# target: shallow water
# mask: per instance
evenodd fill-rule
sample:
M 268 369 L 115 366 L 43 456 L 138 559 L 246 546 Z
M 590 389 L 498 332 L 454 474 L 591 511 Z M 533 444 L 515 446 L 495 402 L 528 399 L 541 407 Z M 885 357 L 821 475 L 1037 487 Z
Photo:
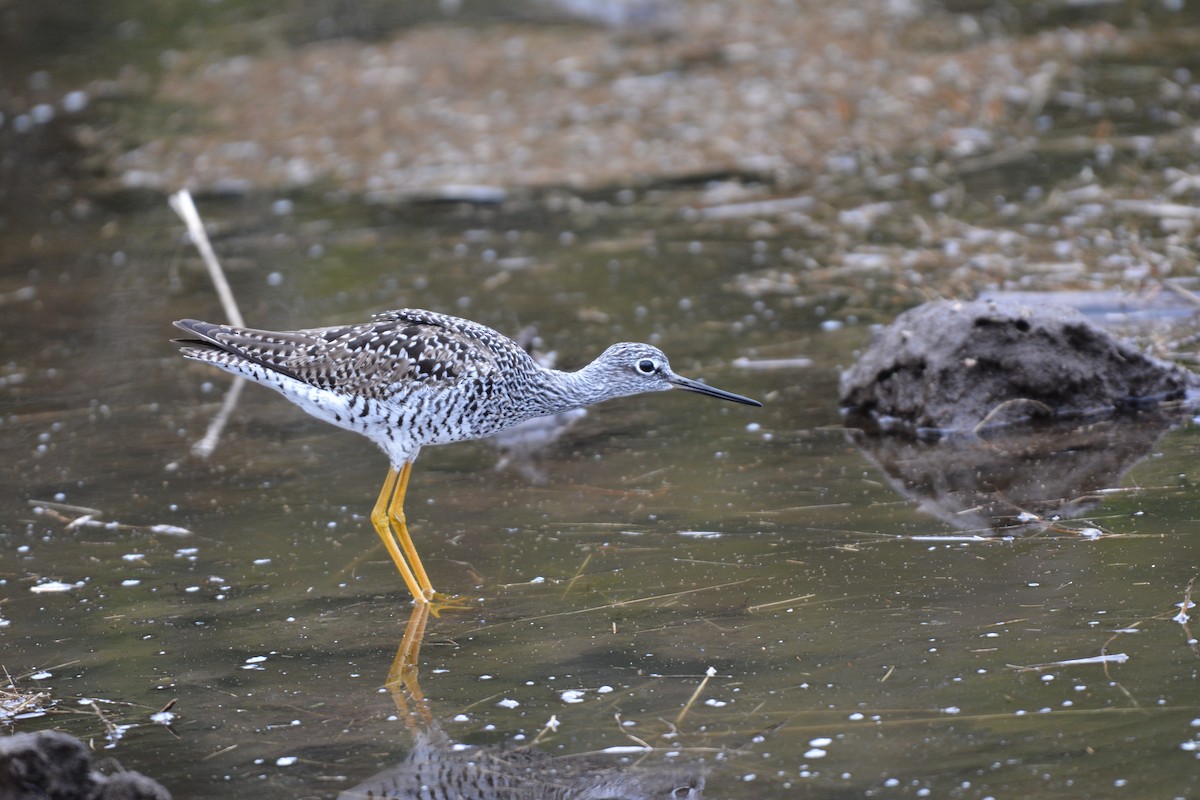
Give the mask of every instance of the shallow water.
M 0 196 L 0 446 L 0 662 L 20 690 L 45 692 L 44 713 L 3 720 L 5 731 L 58 727 L 92 742 L 98 753 L 159 779 L 179 798 L 331 798 L 396 764 L 428 739 L 537 750 L 562 761 L 562 774 L 605 768 L 704 775 L 708 797 L 776 797 L 798 788 L 815 797 L 1189 797 L 1200 794 L 1200 706 L 1192 623 L 1176 617 L 1200 569 L 1196 535 L 1199 433 L 1188 418 L 1085 431 L 1073 448 L 1096 459 L 1090 468 L 1042 439 L 973 442 L 963 460 L 931 460 L 924 445 L 883 451 L 844 431 L 837 410 L 837 374 L 869 340 L 869 327 L 930 296 L 970 296 L 989 290 L 1160 288 L 1164 276 L 1195 289 L 1194 123 L 1199 105 L 1190 12 L 1155 8 L 1130 26 L 1120 5 L 1070 11 L 1065 21 L 1037 6 L 1020 20 L 979 17 L 985 32 L 1075 24 L 1094 35 L 1131 36 L 1125 55 L 1087 64 L 1007 130 L 947 129 L 900 152 L 854 141 L 772 181 L 748 175 L 648 176 L 635 189 L 515 193 L 504 205 L 360 205 L 316 185 L 289 195 L 200 196 L 199 205 L 249 324 L 285 328 L 356 322 L 405 304 L 465 315 L 514 335 L 531 325 L 562 368 L 582 365 L 614 340 L 653 340 L 680 373 L 765 401 L 755 410 L 678 392 L 599 405 L 529 462 L 510 463 L 488 442 L 426 449 L 415 468 L 406 511 L 436 587 L 471 598 L 471 610 L 430 619 L 417 666 L 426 700 L 400 710 L 387 682 L 412 606 L 367 517 L 388 465 L 369 442 L 311 419 L 262 387 L 248 386 L 209 458 L 189 455 L 222 404 L 230 377 L 176 355 L 172 319 L 224 317 L 206 274 L 162 198 L 151 192 L 81 192 L 41 158 L 73 142 L 50 125 L 19 141 L 31 165 Z M 28 63 L 0 78 L 33 106 L 129 62 L 154 75 L 187 43 L 229 53 L 260 36 L 255 25 L 229 24 L 224 46 L 198 35 L 204 19 L 154 24 L 122 45 L 124 6 L 64 46 L 29 38 Z M 908 28 L 917 47 L 973 49 L 966 14 Z M 203 109 L 141 108 L 153 138 L 207 124 Z M 1168 326 L 1138 330 L 1171 355 L 1195 358 L 1195 343 Z M 121 85 L 96 99 L 98 126 L 141 101 Z M 1015 498 L 1047 466 L 1056 496 Z M 1020 521 L 1018 511 L 1050 512 L 1060 498 L 1079 518 Z M 1154 305 L 1147 318 L 1173 324 L 1191 312 Z M 683 67 L 720 74 L 699 48 Z M 969 145 L 980 132 L 994 142 L 977 155 Z M 219 4 L 191 15 L 241 15 Z M 1111 318 L 1109 301 L 1088 310 Z
M 596 407 L 525 472 L 493 469 L 499 454 L 485 442 L 426 449 L 415 470 L 406 508 L 436 587 L 479 599 L 470 611 L 431 620 L 418 667 L 431 714 L 454 742 L 527 744 L 556 716 L 559 726 L 536 745 L 555 757 L 648 743 L 650 760 L 706 770 L 708 796 L 751 797 L 799 786 L 818 796 L 1011 797 L 1189 796 L 1197 790 L 1197 655 L 1186 627 L 1172 620 L 1197 570 L 1193 533 L 1196 431 L 1186 423 L 1168 431 L 1085 519 L 1027 529 L 1020 538 L 973 539 L 903 498 L 839 425 L 836 372 L 869 337 L 863 325 L 833 325 L 787 298 L 749 299 L 727 288 L 756 254 L 753 241 L 693 238 L 687 226 L 658 224 L 652 241 L 633 211 L 593 228 L 573 215 L 439 206 L 396 212 L 317 204 L 272 216 L 268 199 L 200 202 L 249 323 L 270 328 L 354 322 L 390 306 L 419 305 L 468 315 L 512 334 L 530 323 L 565 367 L 580 365 L 613 339 L 653 339 L 682 373 L 765 401 L 760 411 L 679 393 L 631 398 Z M 249 386 L 210 459 L 187 455 L 219 406 L 228 378 L 174 354 L 171 319 L 222 316 L 206 277 L 167 210 L 155 208 L 59 225 L 48 254 L 26 256 L 5 277 L 3 324 L 3 513 L 0 531 L 3 663 L 20 687 L 45 689 L 57 703 L 48 716 L 15 722 L 20 731 L 53 723 L 166 784 L 177 797 L 330 797 L 402 759 L 414 740 L 384 683 L 410 611 L 404 588 L 365 519 L 387 465 L 367 441 L 310 419 L 269 391 Z M 767 370 L 732 366 L 735 358 L 812 358 L 812 366 Z M 1128 661 L 1022 669 L 1119 653 Z M 110 723 L 131 726 L 118 740 L 85 699 L 94 698 Z M 35 508 L 39 500 L 97 510 L 51 513 Z M 170 727 L 149 718 L 173 699 Z M 70 585 L 66 592 L 35 591 L 52 580 Z M 1107 534 L 1097 539 L 1071 533 L 1093 525 Z M 614 767 L 643 755 L 609 754 Z M 708 668 L 716 672 L 689 706 Z

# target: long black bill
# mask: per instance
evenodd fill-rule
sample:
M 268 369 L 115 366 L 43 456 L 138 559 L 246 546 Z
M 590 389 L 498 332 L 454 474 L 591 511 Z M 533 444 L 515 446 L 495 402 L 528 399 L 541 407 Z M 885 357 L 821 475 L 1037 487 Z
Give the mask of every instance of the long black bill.
M 712 387 L 693 380 L 676 375 L 667 379 L 676 388 L 697 393 L 715 398 L 757 407 L 761 407 L 762 403 L 756 400 Z

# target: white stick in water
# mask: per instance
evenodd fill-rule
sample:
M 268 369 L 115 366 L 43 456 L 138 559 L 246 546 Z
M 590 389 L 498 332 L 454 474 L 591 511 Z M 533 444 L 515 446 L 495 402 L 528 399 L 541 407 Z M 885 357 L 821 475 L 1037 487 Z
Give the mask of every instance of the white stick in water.
M 240 327 L 246 326 L 234 297 L 205 231 L 202 221 L 189 191 L 184 189 L 169 197 L 169 205 L 183 220 L 193 243 L 197 248 L 208 270 L 228 319 L 231 324 Z
M 230 324 L 241 327 L 245 326 L 240 310 L 205 231 L 203 224 L 189 191 L 184 189 L 169 197 L 170 207 L 179 215 L 186 225 L 190 239 L 197 248 L 207 268 Z M 205 435 L 191 447 L 193 456 L 208 458 L 214 450 L 233 410 L 236 406 L 245 382 L 244 378 L 236 377 L 228 390 L 220 410 L 210 423 Z

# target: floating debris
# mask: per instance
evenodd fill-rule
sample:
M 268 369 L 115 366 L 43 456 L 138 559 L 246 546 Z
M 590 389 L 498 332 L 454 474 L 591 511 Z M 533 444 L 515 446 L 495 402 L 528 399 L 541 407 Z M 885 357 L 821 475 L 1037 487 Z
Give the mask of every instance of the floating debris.
M 992 542 L 996 541 L 996 537 L 975 535 L 915 535 L 907 538 L 908 540 L 915 541 L 950 542 Z
M 148 527 L 148 530 L 153 533 L 177 536 L 187 536 L 193 534 L 190 530 L 182 527 L 168 524 L 156 524 Z
M 1010 665 L 1015 669 L 1023 671 L 1033 671 L 1057 667 L 1112 663 L 1121 664 L 1129 661 L 1129 656 L 1123 652 L 1114 654 L 1104 654 L 1096 656 L 1076 659 L 1071 659 L 1026 666 Z
M 83 586 L 82 582 L 72 584 L 59 581 L 50 581 L 30 587 L 30 591 L 34 593 L 60 593 L 69 591 L 79 586 Z
M 44 716 L 50 703 L 50 694 L 44 691 L 28 691 L 17 688 L 15 680 L 6 673 L 5 685 L 0 687 L 0 722 L 9 722 L 16 720 L 34 718 Z M 38 679 L 35 675 L 30 679 Z
M 731 366 L 739 369 L 760 370 L 775 370 L 794 369 L 811 367 L 814 363 L 811 358 L 803 357 L 772 359 L 752 359 L 745 357 L 739 357 L 732 360 Z
M 84 527 L 101 528 L 111 530 L 144 530 L 153 533 L 177 536 L 187 536 L 193 534 L 189 529 L 169 524 L 138 525 L 98 519 L 102 514 L 100 510 L 66 504 L 61 502 L 41 500 L 29 500 L 35 514 L 44 515 L 66 524 L 68 530 Z

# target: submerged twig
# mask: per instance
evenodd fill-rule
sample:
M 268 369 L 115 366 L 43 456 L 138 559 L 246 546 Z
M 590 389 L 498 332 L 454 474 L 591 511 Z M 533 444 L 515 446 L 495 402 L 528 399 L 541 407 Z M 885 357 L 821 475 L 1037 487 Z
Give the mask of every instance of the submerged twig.
M 559 611 L 528 617 L 521 618 L 521 622 L 534 622 L 552 618 L 576 615 L 627 607 L 638 604 L 673 599 L 695 593 L 722 589 L 750 582 L 751 578 L 737 580 L 690 589 L 617 601 L 579 609 Z M 470 629 L 465 633 L 474 633 L 510 624 L 512 622 L 499 622 L 479 626 Z
M 816 596 L 813 592 L 809 594 L 772 602 L 749 606 L 747 609 L 750 612 L 756 612 L 780 606 L 789 605 L 801 601 L 812 599 Z
M 623 747 L 618 746 L 606 748 L 600 752 L 609 753 L 623 753 L 643 751 L 653 751 L 655 748 L 644 740 L 632 733 L 623 723 L 620 713 L 616 713 L 614 718 L 621 733 L 638 745 L 635 751 L 627 746 Z
M 684 706 L 681 710 L 674 723 L 676 728 L 680 727 L 685 717 L 712 677 L 716 675 L 716 670 L 712 666 L 708 667 L 702 680 Z
M 1106 666 L 1111 663 L 1124 663 L 1130 659 L 1126 653 L 1119 653 L 1111 654 L 1103 653 L 1096 656 L 1082 658 L 1062 660 L 1032 665 L 1008 665 L 1009 667 L 1018 671 L 1039 671 L 1050 668 L 1094 664 L 1102 664 Z
M 239 748 L 239 744 L 235 743 L 202 757 L 199 760 L 203 762 L 227 753 Z
M 594 551 L 589 551 L 585 558 L 576 571 L 576 572 L 568 582 L 562 594 L 561 599 L 565 600 L 575 584 L 583 575 L 594 554 Z

